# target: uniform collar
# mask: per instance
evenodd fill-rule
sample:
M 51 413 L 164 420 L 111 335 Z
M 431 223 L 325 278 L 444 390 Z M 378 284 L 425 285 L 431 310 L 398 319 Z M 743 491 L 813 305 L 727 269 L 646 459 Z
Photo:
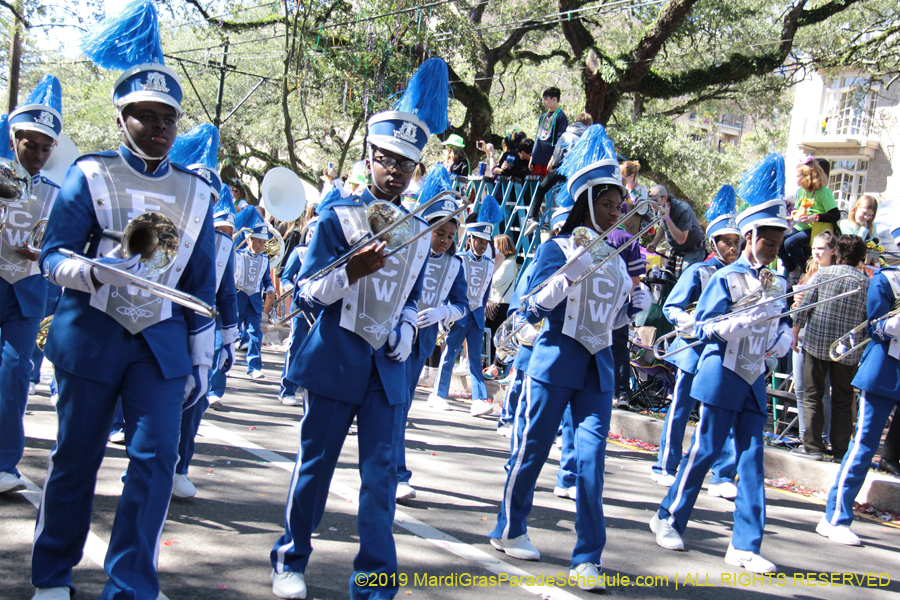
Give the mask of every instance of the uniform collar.
M 162 160 L 156 170 L 152 172 L 148 170 L 146 162 L 141 158 L 136 155 L 124 145 L 120 146 L 119 152 L 125 160 L 130 166 L 141 174 L 152 177 L 161 177 L 168 174 L 170 168 L 168 158 Z
M 42 182 L 42 171 L 39 171 L 38 174 L 32 176 L 32 182 L 33 186 L 35 186 Z

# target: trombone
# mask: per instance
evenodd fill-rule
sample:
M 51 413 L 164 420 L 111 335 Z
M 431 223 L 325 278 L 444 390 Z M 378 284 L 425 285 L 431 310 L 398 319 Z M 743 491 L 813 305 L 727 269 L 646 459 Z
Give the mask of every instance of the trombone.
M 509 329 L 512 321 L 517 317 L 525 313 L 525 300 L 534 295 L 548 285 L 551 281 L 564 272 L 579 258 L 586 252 L 590 252 L 595 261 L 600 260 L 575 281 L 571 283 L 570 288 L 574 288 L 629 247 L 629 244 L 623 244 L 618 248 L 610 252 L 605 240 L 615 228 L 611 228 L 601 235 L 586 227 L 576 227 L 572 234 L 574 242 L 579 245 L 579 250 L 563 265 L 541 283 L 520 298 L 521 304 L 520 308 L 500 325 L 498 331 Z M 659 207 L 656 202 L 649 200 L 644 200 L 637 203 L 633 209 L 620 218 L 622 222 L 636 214 L 645 214 L 648 208 Z M 523 329 L 527 322 L 522 322 L 501 339 L 495 340 L 495 347 L 507 347 L 510 341 Z M 633 237 L 638 239 L 660 224 L 664 219 L 664 215 L 661 211 L 652 220 Z
M 175 260 L 181 237 L 177 228 L 169 218 L 159 213 L 148 212 L 139 215 L 130 221 L 122 232 L 105 229 L 93 232 L 99 236 L 119 242 L 119 254 L 127 259 L 140 254 L 147 278 L 158 276 L 166 272 Z M 104 263 L 85 257 L 67 249 L 61 248 L 57 250 L 64 256 L 78 260 L 98 269 L 113 270 L 115 274 L 129 280 L 130 285 L 190 309 L 204 316 L 214 319 L 218 313 L 214 308 L 196 297 L 171 287 L 132 274 Z M 32 251 L 39 252 L 43 245 L 43 238 L 46 231 L 46 220 L 42 219 L 36 223 L 29 235 L 26 245 Z
M 837 281 L 850 279 L 856 284 L 855 288 L 825 299 L 814 302 L 808 305 L 762 319 L 753 324 L 757 325 L 788 317 L 836 300 L 854 295 L 862 291 L 861 275 L 847 273 L 843 275 L 813 284 L 800 287 L 795 287 L 793 291 L 785 293 L 772 297 L 767 297 L 766 289 L 772 290 L 773 285 L 768 286 L 764 283 L 759 289 L 738 301 L 744 305 L 734 310 L 738 303 L 734 305 L 732 310 L 702 322 L 694 325 L 695 329 L 739 315 L 768 304 L 781 302 L 798 293 L 803 293 Z M 664 360 L 689 348 L 693 348 L 705 344 L 701 339 L 669 351 L 670 340 L 676 332 L 670 332 L 656 341 L 653 348 L 655 357 L 660 360 Z M 754 297 L 746 303 L 742 302 L 750 297 Z M 761 301 L 755 302 L 760 296 L 764 297 Z M 771 271 L 762 271 L 766 273 Z
M 881 317 L 864 321 L 853 329 L 836 340 L 829 349 L 829 355 L 831 359 L 836 362 L 840 361 L 846 355 L 865 347 L 872 340 L 867 335 L 867 330 L 869 326 L 874 326 L 883 321 L 898 315 L 900 315 L 900 300 L 895 300 L 891 307 L 890 311 Z M 861 335 L 863 338 L 858 344 L 856 341 Z

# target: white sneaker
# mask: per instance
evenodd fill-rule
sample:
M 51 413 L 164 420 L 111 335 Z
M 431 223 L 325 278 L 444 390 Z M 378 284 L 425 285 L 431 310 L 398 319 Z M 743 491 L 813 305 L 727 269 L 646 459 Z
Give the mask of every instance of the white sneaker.
M 569 488 L 558 486 L 554 487 L 554 494 L 559 497 L 564 498 L 575 500 L 577 491 L 575 486 L 567 487 Z
M 248 343 L 246 342 L 241 342 L 243 343 L 239 343 L 235 350 L 242 351 L 246 351 L 248 347 Z
M 717 484 L 710 484 L 708 487 L 708 495 L 714 497 L 720 497 L 727 500 L 734 500 L 737 495 L 737 489 L 734 483 L 728 481 Z
M 496 549 L 505 553 L 514 558 L 536 561 L 540 560 L 540 552 L 531 543 L 527 534 L 515 538 L 506 540 L 495 538 L 489 538 L 492 546 Z
M 452 369 L 452 373 L 458 375 L 469 375 L 470 371 L 469 364 L 467 360 L 463 360 L 457 365 Z
M 58 403 L 59 398 L 58 394 L 55 394 L 51 395 L 50 400 L 51 404 L 55 407 Z
M 426 387 L 433 386 L 435 382 L 434 375 L 435 369 L 427 366 L 423 368 L 423 369 L 418 380 L 417 385 L 419 386 Z
M 666 520 L 659 519 L 658 514 L 654 513 L 653 517 L 649 525 L 651 530 L 656 536 L 656 541 L 658 545 L 666 549 L 673 550 L 684 550 L 684 543 L 678 531 Z
M 431 408 L 438 410 L 446 411 L 451 409 L 450 404 L 444 399 L 439 397 L 434 394 L 430 394 L 428 398 L 427 405 L 430 409 Z
M 405 500 L 412 499 L 416 498 L 417 493 L 415 489 L 411 487 L 408 483 L 402 483 L 398 483 L 396 494 L 396 500 Z
M 493 405 L 492 415 L 495 416 L 501 416 L 503 412 L 503 404 L 498 402 L 494 402 Z
M 511 424 L 505 424 L 500 426 L 497 430 L 498 435 L 500 435 L 504 437 L 511 438 L 512 432 L 513 432 L 513 428 Z
M 652 480 L 665 487 L 671 487 L 676 480 L 676 476 L 672 475 L 652 473 L 651 478 Z
M 605 576 L 601 575 L 599 568 L 595 565 L 591 563 L 582 563 L 569 570 L 569 581 L 574 578 L 578 587 L 582 590 L 589 591 L 602 591 L 606 589 L 605 582 Z
M 125 434 L 124 430 L 118 430 L 114 432 L 109 436 L 109 442 L 114 444 L 121 445 L 125 443 Z
M 8 472 L 0 472 L 0 493 L 13 492 L 25 489 L 26 486 L 19 476 Z
M 724 559 L 727 564 L 738 567 L 742 567 L 749 572 L 763 574 L 776 572 L 776 565 L 759 555 L 750 551 L 741 551 L 734 548 L 730 543 Z
M 68 587 L 55 587 L 53 588 L 46 588 L 37 590 L 32 600 L 70 600 L 70 591 Z
M 298 406 L 302 403 L 293 395 L 285 395 L 280 397 L 280 401 L 282 405 L 287 406 Z
M 264 379 L 265 377 L 264 373 L 262 371 L 258 370 L 254 370 L 249 373 L 251 379 L 255 380 Z
M 29 395 L 34 395 L 36 392 L 36 384 L 33 382 L 31 382 L 29 386 Z
M 558 449 L 561 449 L 563 444 L 562 437 L 563 436 L 557 436 L 555 444 Z
M 304 600 L 306 598 L 307 590 L 303 573 L 289 572 L 277 573 L 273 570 L 271 575 L 272 581 L 272 591 L 274 595 L 280 598 Z
M 186 499 L 187 498 L 191 498 L 195 496 L 197 492 L 196 488 L 185 474 L 175 474 L 172 494 L 174 497 Z
M 493 404 L 491 400 L 479 400 L 473 400 L 470 409 L 470 416 L 474 416 L 474 417 L 486 415 L 493 412 Z
M 208 395 L 207 398 L 209 405 L 209 407 L 215 410 L 218 410 L 224 407 L 224 405 L 221 397 L 212 395 Z
M 861 539 L 852 531 L 849 526 L 843 525 L 833 525 L 828 522 L 827 518 L 823 515 L 816 528 L 817 533 L 837 543 L 849 546 L 861 546 Z

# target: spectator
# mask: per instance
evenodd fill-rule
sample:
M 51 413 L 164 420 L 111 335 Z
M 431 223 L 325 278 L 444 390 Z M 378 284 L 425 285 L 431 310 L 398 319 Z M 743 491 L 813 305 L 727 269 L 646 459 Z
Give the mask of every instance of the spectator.
M 496 251 L 494 271 L 488 301 L 485 310 L 485 326 L 490 329 L 492 338 L 501 324 L 506 318 L 510 302 L 514 291 L 518 266 L 515 259 L 516 253 L 515 245 L 509 236 L 500 234 L 494 238 L 494 244 Z M 496 356 L 496 349 L 491 345 L 491 352 L 492 364 L 484 370 L 485 379 L 493 379 L 498 378 L 503 367 L 499 362 Z
M 638 202 L 649 199 L 649 191 L 646 186 L 640 185 L 638 183 L 637 177 L 641 167 L 639 161 L 625 161 L 620 166 L 624 186 L 628 191 L 626 201 L 622 209 L 623 214 L 629 212 Z M 626 230 L 633 235 L 637 233 L 641 228 L 642 223 L 645 218 L 649 224 L 650 215 L 649 211 L 643 215 L 635 215 L 622 225 Z
M 785 267 L 785 277 L 794 273 L 805 261 L 805 249 L 810 245 L 811 223 L 818 222 L 837 224 L 840 219 L 840 213 L 831 191 L 826 186 L 828 177 L 818 161 L 809 156 L 808 160 L 797 167 L 797 182 L 799 186 L 794 204 L 795 209 L 791 216 L 794 223 L 793 230 L 785 236 L 779 255 Z
M 237 212 L 241 212 L 245 208 L 250 205 L 248 201 L 248 197 L 242 183 L 239 179 L 235 179 L 229 184 L 234 200 L 235 208 Z
M 832 280 L 842 275 L 851 274 L 857 276 L 861 292 L 799 313 L 794 322 L 795 347 L 800 327 L 807 326 L 803 349 L 804 381 L 804 407 L 805 433 L 802 446 L 792 450 L 792 454 L 812 460 L 822 460 L 824 448 L 823 437 L 823 398 L 826 375 L 831 374 L 832 412 L 830 437 L 834 460 L 842 460 L 848 447 L 852 429 L 852 415 L 851 410 L 854 394 L 852 383 L 862 354 L 862 349 L 846 354 L 839 362 L 831 361 L 829 353 L 831 345 L 840 337 L 866 319 L 866 296 L 869 280 L 858 271 L 866 255 L 866 245 L 858 235 L 840 236 L 837 243 L 836 265 L 820 268 L 809 284 Z M 805 293 L 800 308 L 836 296 L 853 288 L 856 284 L 848 280 L 833 282 Z
M 557 87 L 550 87 L 543 92 L 543 104 L 546 111 L 540 117 L 535 142 L 534 154 L 531 158 L 527 169 L 533 174 L 540 177 L 546 176 L 549 171 L 548 165 L 561 135 L 568 129 L 568 121 L 566 116 L 559 105 L 561 93 Z
M 647 247 L 647 252 L 654 253 L 664 234 L 673 253 L 669 260 L 674 260 L 678 254 L 683 257 L 682 270 L 690 265 L 705 260 L 707 253 L 704 234 L 699 222 L 691 206 L 686 202 L 676 199 L 669 194 L 663 185 L 654 185 L 649 192 L 649 198 L 659 203 L 666 216 L 664 223 L 657 231 L 653 239 Z
M 900 410 L 895 409 L 888 431 L 885 436 L 878 468 L 900 478 Z
M 872 195 L 864 195 L 858 199 L 849 212 L 847 218 L 840 220 L 838 224 L 841 234 L 848 235 L 856 235 L 860 237 L 865 241 L 872 239 L 875 235 L 875 220 L 877 213 L 877 201 Z
M 490 175 L 497 176 L 505 175 L 502 171 L 504 165 L 507 161 L 509 156 L 512 155 L 514 161 L 519 144 L 527 138 L 523 132 L 513 129 L 501 141 L 503 152 L 499 160 L 495 160 L 493 145 L 482 143 L 481 147 L 488 157 Z
M 525 177 L 531 174 L 529 170 L 529 164 L 532 157 L 532 153 L 534 146 L 534 141 L 530 139 L 526 139 L 518 145 L 515 155 L 508 154 L 507 159 L 501 166 L 501 175 L 507 176 L 522 180 Z
M 323 182 L 323 185 L 320 191 L 320 198 L 324 198 L 333 188 L 338 179 L 337 172 L 334 167 L 333 163 L 329 163 L 327 167 L 323 170 L 323 174 L 321 178 Z
M 443 144 L 446 148 L 444 163 L 451 175 L 459 177 L 467 177 L 470 172 L 470 168 L 468 160 L 462 150 L 465 144 L 461 136 L 452 133 Z

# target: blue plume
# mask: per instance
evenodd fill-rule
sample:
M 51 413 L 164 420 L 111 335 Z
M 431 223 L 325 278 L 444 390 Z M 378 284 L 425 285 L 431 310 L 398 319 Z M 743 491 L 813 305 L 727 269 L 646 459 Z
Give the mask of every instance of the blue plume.
M 50 107 L 54 109 L 62 116 L 62 96 L 61 85 L 59 79 L 52 75 L 45 75 L 28 97 L 25 104 L 38 104 Z
M 423 180 L 421 189 L 417 197 L 419 203 L 426 202 L 442 192 L 452 190 L 454 186 L 451 180 L 449 171 L 443 163 L 436 163 L 428 172 Z
M 604 159 L 618 160 L 614 144 L 607 134 L 604 127 L 599 124 L 589 126 L 570 150 L 558 171 L 562 175 L 568 179 L 577 171 L 591 164 Z
M 342 198 L 341 190 L 337 186 L 333 186 L 331 190 L 325 195 L 315 207 L 315 214 L 321 214 L 323 209 L 324 209 L 331 203 Z
M 504 218 L 497 200 L 491 195 L 487 195 L 482 200 L 481 207 L 478 216 L 478 222 L 495 224 L 503 221 Z
M 554 202 L 557 208 L 562 208 L 571 207 L 574 205 L 574 201 L 569 193 L 567 189 L 566 181 L 564 181 L 551 188 L 551 194 L 553 194 L 555 189 Z
M 754 206 L 770 200 L 783 198 L 785 193 L 785 165 L 783 156 L 777 153 L 771 153 L 764 158 L 743 174 L 737 193 L 747 203 Z
M 219 195 L 219 199 L 214 208 L 214 214 L 227 212 L 236 217 L 237 213 L 235 206 L 232 192 L 227 184 L 223 184 Z
M 10 139 L 9 117 L 5 113 L 4 115 L 0 116 L 0 158 L 5 158 L 11 160 L 15 160 L 15 158 L 12 151 L 10 150 L 8 141 Z
M 711 203 L 705 215 L 706 220 L 710 222 L 723 215 L 736 212 L 736 194 L 734 188 L 730 185 L 726 184 L 719 189 L 715 197 Z
M 200 164 L 213 169 L 218 167 L 219 134 L 218 129 L 213 125 L 206 123 L 194 127 L 182 134 L 177 136 L 168 157 L 170 161 L 185 166 Z
M 432 134 L 440 134 L 446 130 L 448 125 L 447 113 L 448 109 L 449 85 L 449 78 L 447 65 L 442 58 L 430 58 L 423 63 L 409 81 L 408 85 L 402 96 L 394 105 L 394 110 L 414 114 L 426 124 Z
M 160 40 L 157 11 L 153 2 L 149 0 L 139 0 L 128 5 L 118 16 L 110 18 L 86 36 L 82 42 L 82 49 L 86 56 L 98 66 L 109 69 L 126 70 L 133 66 L 145 63 L 155 63 L 164 64 L 163 53 Z

